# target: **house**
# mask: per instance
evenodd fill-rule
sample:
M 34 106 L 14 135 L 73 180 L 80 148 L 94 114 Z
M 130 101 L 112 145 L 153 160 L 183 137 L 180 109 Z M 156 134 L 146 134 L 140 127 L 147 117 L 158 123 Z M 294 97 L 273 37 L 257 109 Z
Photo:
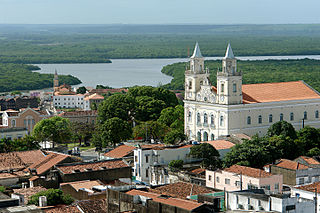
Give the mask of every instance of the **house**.
M 215 140 L 211 141 L 207 141 L 203 143 L 209 143 L 211 145 L 219 152 L 221 160 L 226 154 L 227 153 L 228 153 L 235 144 L 229 141 L 225 140 Z
M 11 198 L 19 199 L 19 205 L 27 205 L 29 200 L 30 200 L 31 196 L 39 192 L 47 190 L 46 188 L 39 186 L 35 187 L 27 188 L 13 189 L 13 193 L 11 194 Z
M 284 120 L 289 122 L 297 129 L 302 129 L 303 123 L 316 128 L 320 128 L 320 117 L 319 112 L 320 96 L 319 92 L 315 90 L 303 81 L 251 84 L 243 84 L 242 73 L 237 66 L 237 60 L 234 55 L 230 44 L 228 45 L 225 56 L 222 60 L 222 69 L 218 69 L 217 73 L 216 82 L 217 87 L 214 87 L 209 79 L 210 73 L 204 64 L 204 58 L 197 43 L 195 47 L 194 52 L 190 59 L 190 63 L 185 72 L 185 96 L 184 100 L 185 122 L 185 133 L 190 140 L 204 141 L 213 140 L 230 135 L 243 133 L 250 136 L 257 134 L 260 135 L 265 135 L 269 127 L 276 122 Z
M 59 172 L 62 182 L 70 182 L 86 180 L 94 180 L 109 181 L 116 180 L 120 178 L 127 178 L 131 179 L 132 174 L 130 166 L 126 162 L 121 159 L 112 159 L 114 160 L 109 160 L 93 162 L 79 163 L 74 163 L 62 165 L 57 165 L 56 167 Z
M 223 170 L 219 170 L 215 171 L 206 170 L 206 186 L 212 188 L 222 190 L 230 191 L 234 191 L 248 189 L 265 189 L 274 193 L 281 193 L 282 191 L 283 178 L 282 175 L 274 175 L 263 170 L 244 166 L 234 165 L 230 167 Z
M 299 156 L 299 157 L 294 160 L 294 161 L 305 165 L 312 168 L 320 168 L 320 163 L 317 159 L 305 156 Z
M 194 159 L 188 155 L 190 151 L 190 147 L 193 145 L 180 145 L 178 146 L 154 146 L 151 148 L 147 148 L 139 147 L 134 150 L 134 175 L 137 181 L 145 182 L 146 183 L 155 182 L 155 185 L 167 183 L 166 174 L 158 174 L 152 175 L 151 170 L 156 172 L 159 166 L 166 166 L 173 160 L 183 160 L 185 164 L 193 162 L 198 161 L 198 159 Z
M 22 108 L 37 108 L 38 106 L 38 101 L 36 97 L 21 96 L 23 97 L 5 98 L 0 98 L 0 107 L 1 111 L 5 111 L 9 109 L 16 110 L 18 110 Z
M 87 95 L 84 99 L 84 110 L 91 110 L 92 105 L 94 104 L 96 108 L 98 107 L 101 102 L 103 102 L 104 98 L 103 96 L 96 93 L 89 95 Z
M 85 180 L 83 181 L 77 181 L 73 182 L 61 183 L 60 186 L 61 190 L 66 194 L 69 194 L 74 198 L 78 200 L 88 200 L 101 199 L 105 199 L 106 197 L 106 186 L 101 181 L 97 180 Z
M 17 127 L 5 128 L 1 128 L 0 126 L 0 138 L 6 138 L 10 140 L 16 139 L 20 139 L 27 135 L 28 134 L 28 130 L 24 127 Z
M 71 123 L 80 123 L 91 124 L 95 124 L 96 122 L 97 114 L 98 114 L 96 110 L 79 110 L 75 111 L 69 111 L 63 112 L 58 116 L 69 119 Z
M 266 165 L 264 168 L 264 170 L 271 173 L 276 175 L 280 173 L 283 177 L 283 182 L 284 184 L 293 185 L 302 185 L 307 183 L 311 183 L 319 181 L 320 175 L 320 168 L 313 168 L 304 164 L 298 162 L 285 159 L 281 159 L 274 164 Z M 302 160 L 302 158 L 301 157 L 298 161 Z
M 316 200 L 317 206 L 317 212 L 320 212 L 320 201 L 319 203 L 320 197 L 320 182 L 313 182 L 315 183 L 300 186 L 296 186 L 291 188 L 291 195 L 296 197 L 299 199 L 301 198 L 311 200 Z
M 254 212 L 258 211 L 265 212 L 280 212 L 278 213 L 287 212 L 314 213 L 315 206 L 313 200 L 304 199 L 300 199 L 296 197 L 290 197 L 290 195 L 285 194 L 281 194 L 271 195 L 265 194 L 264 190 L 258 189 L 254 189 L 256 190 L 250 189 L 252 190 L 246 190 L 230 192 L 226 192 L 226 205 L 228 210 L 237 211 L 245 211 Z
M 103 158 L 106 159 L 126 158 L 132 158 L 133 160 L 134 152 L 133 150 L 137 148 L 136 147 L 127 145 L 121 145 L 106 153 L 104 153 Z

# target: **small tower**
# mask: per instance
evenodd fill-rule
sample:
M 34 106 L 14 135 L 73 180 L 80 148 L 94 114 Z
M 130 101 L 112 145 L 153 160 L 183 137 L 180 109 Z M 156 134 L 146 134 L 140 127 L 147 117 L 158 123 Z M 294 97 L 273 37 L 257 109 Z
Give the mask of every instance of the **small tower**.
M 59 81 L 57 71 L 56 69 L 55 71 L 53 83 L 54 91 L 56 91 L 56 90 L 59 86 Z
M 200 90 L 200 86 L 209 84 L 209 75 L 208 70 L 204 70 L 204 58 L 201 53 L 198 42 L 197 42 L 195 46 L 195 48 L 193 54 L 190 59 L 190 65 L 189 69 L 187 68 L 185 72 L 185 100 L 196 100 L 196 93 Z
M 237 71 L 237 59 L 235 58 L 230 44 L 228 44 L 227 50 L 225 56 L 222 60 L 222 70 L 217 72 L 217 103 L 220 104 L 224 104 L 228 105 L 235 104 L 241 104 L 242 102 L 242 73 Z

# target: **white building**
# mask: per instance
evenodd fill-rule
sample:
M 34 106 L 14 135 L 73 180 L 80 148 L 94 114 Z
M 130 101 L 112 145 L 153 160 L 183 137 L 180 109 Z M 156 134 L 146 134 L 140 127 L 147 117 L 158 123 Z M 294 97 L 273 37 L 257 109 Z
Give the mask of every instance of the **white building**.
M 56 94 L 53 98 L 53 106 L 56 108 L 78 108 L 83 109 L 85 108 L 84 99 L 84 95 L 82 94 L 70 94 L 66 95 L 60 94 L 62 95 Z
M 302 186 L 294 187 L 291 188 L 291 195 L 296 197 L 299 198 L 312 200 L 316 200 L 317 206 L 317 212 L 320 212 L 320 182 L 317 182 L 315 183 Z
M 201 53 L 197 42 L 193 55 L 190 59 L 190 69 L 185 71 L 185 132 L 189 139 L 201 141 L 205 141 L 217 139 L 220 136 L 242 133 L 249 135 L 253 135 L 257 133 L 260 135 L 265 135 L 269 126 L 278 121 L 283 120 L 290 122 L 296 129 L 300 129 L 303 125 L 309 125 L 320 129 L 320 119 L 319 115 L 320 107 L 320 94 L 303 81 L 272 83 L 252 84 L 242 85 L 242 73 L 237 68 L 237 60 L 234 56 L 229 43 L 225 56 L 222 60 L 222 70 L 217 72 L 217 87 L 212 86 L 209 80 L 209 70 L 204 68 L 204 58 Z
M 150 175 L 151 171 L 151 167 L 158 166 L 166 166 L 173 160 L 182 160 L 186 163 L 191 163 L 194 159 L 188 156 L 190 149 L 191 145 L 183 145 L 185 146 L 173 147 L 164 147 L 142 148 L 138 148 L 134 150 L 134 175 L 136 178 L 136 180 L 147 183 L 150 183 L 151 178 Z M 160 183 L 167 182 L 166 180 L 159 180 Z M 163 177 L 164 178 L 168 177 L 165 174 Z M 160 178 L 161 179 L 162 175 Z

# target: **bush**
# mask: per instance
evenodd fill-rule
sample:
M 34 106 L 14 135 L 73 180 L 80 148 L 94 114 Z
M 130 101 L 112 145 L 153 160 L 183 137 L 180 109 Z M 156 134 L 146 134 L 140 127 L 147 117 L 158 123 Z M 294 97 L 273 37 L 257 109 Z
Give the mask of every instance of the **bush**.
M 183 162 L 184 164 L 183 160 L 173 160 L 171 161 L 170 161 L 169 165 L 168 165 L 171 171 L 172 170 L 178 170 L 183 168 Z
M 62 190 L 58 189 L 47 189 L 49 190 L 39 192 L 34 195 L 31 196 L 29 201 L 28 204 L 28 205 L 32 204 L 37 205 L 39 205 L 39 197 L 42 196 L 46 196 L 47 198 L 47 204 L 48 206 L 52 206 L 60 204 L 64 204 L 68 205 L 72 203 L 74 200 L 70 195 L 66 194 L 64 194 Z
M 4 186 L 0 186 L 0 192 L 5 192 L 6 188 Z

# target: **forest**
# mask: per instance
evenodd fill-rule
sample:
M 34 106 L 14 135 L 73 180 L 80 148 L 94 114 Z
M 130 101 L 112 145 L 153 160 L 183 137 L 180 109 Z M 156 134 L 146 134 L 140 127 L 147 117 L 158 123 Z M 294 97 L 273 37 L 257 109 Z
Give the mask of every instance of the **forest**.
M 320 80 L 319 76 L 320 72 L 320 60 L 303 59 L 298 60 L 271 60 L 257 61 L 238 61 L 238 70 L 242 71 L 243 75 L 243 84 L 267 83 L 272 82 L 279 82 L 294 81 L 303 80 L 312 87 L 318 91 L 320 91 Z M 183 63 L 182 62 L 165 66 L 162 70 L 162 73 L 173 77 L 171 83 L 162 86 L 167 89 L 180 90 L 184 90 L 184 74 L 186 67 L 189 63 Z M 210 71 L 210 80 L 214 86 L 216 82 L 216 74 L 219 67 L 221 69 L 221 60 L 211 60 L 209 61 L 205 61 L 205 67 L 208 67 Z
M 41 74 L 37 72 L 32 72 L 35 70 L 39 70 L 40 68 L 36 66 L 32 65 L 16 64 L 7 63 L 3 64 L 0 63 L 0 92 L 6 92 L 20 90 L 34 90 L 39 89 L 48 88 L 53 86 L 53 74 Z M 71 85 L 81 84 L 81 81 L 79 79 L 70 75 L 59 75 L 59 80 L 62 84 L 65 83 Z

